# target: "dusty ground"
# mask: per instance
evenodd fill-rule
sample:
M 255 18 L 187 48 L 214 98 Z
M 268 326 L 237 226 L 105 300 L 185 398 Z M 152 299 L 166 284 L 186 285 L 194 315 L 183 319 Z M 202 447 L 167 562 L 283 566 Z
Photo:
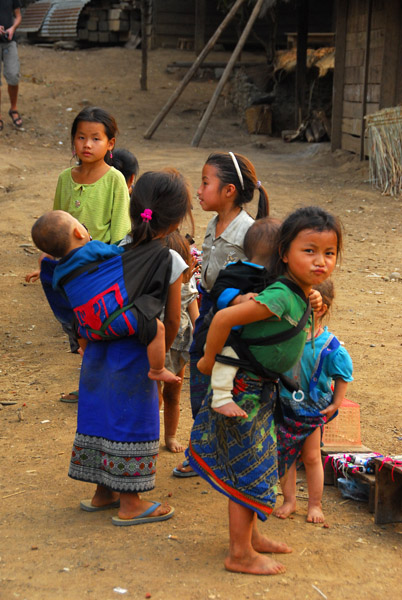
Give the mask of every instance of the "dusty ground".
M 190 60 L 191 54 L 161 50 L 150 53 L 149 92 L 139 91 L 140 52 L 117 48 L 76 52 L 21 46 L 22 77 L 20 103 L 25 132 L 13 131 L 3 102 L 4 127 L 0 141 L 1 264 L 0 268 L 1 346 L 1 401 L 17 401 L 1 409 L 0 556 L 0 598 L 36 600 L 107 600 L 119 597 L 118 587 L 129 591 L 122 597 L 168 600 L 241 599 L 247 598 L 372 600 L 400 598 L 401 524 L 375 525 L 366 504 L 343 500 L 337 488 L 325 487 L 324 506 L 329 528 L 305 524 L 306 502 L 301 498 L 294 518 L 283 522 L 271 517 L 261 528 L 273 537 L 287 541 L 295 551 L 282 559 L 288 569 L 285 575 L 265 578 L 227 573 L 222 565 L 228 542 L 226 500 L 197 478 L 182 480 L 170 476 L 178 458 L 161 447 L 156 488 L 149 496 L 155 499 L 167 499 L 176 507 L 175 518 L 164 523 L 121 529 L 111 526 L 110 513 L 86 514 L 79 510 L 79 499 L 91 496 L 92 486 L 68 479 L 67 470 L 76 421 L 76 406 L 59 403 L 60 392 L 77 388 L 80 359 L 69 353 L 67 341 L 50 312 L 39 284 L 25 285 L 24 274 L 36 266 L 37 254 L 31 245 L 30 228 L 35 218 L 51 207 L 58 173 L 70 164 L 69 129 L 73 117 L 85 103 L 99 104 L 114 113 L 122 130 L 117 144 L 136 153 L 142 170 L 175 165 L 189 177 L 196 190 L 204 160 L 212 149 L 233 150 L 246 154 L 255 164 L 258 176 L 269 190 L 273 215 L 281 217 L 300 204 L 317 203 L 339 215 L 345 226 L 345 256 L 336 278 L 338 296 L 331 326 L 352 354 L 356 376 L 347 396 L 361 405 L 362 440 L 370 449 L 387 454 L 401 453 L 400 389 L 401 311 L 402 281 L 387 281 L 387 275 L 401 269 L 400 202 L 371 189 L 366 166 L 343 154 L 331 155 L 328 145 L 290 145 L 262 136 L 250 137 L 228 103 L 221 102 L 198 149 L 189 147 L 200 117 L 214 89 L 215 81 L 193 82 L 149 142 L 141 137 L 176 85 L 178 76 L 165 74 L 165 65 L 173 59 Z M 183 397 L 179 436 L 185 441 L 191 425 L 187 382 Z M 195 200 L 196 240 L 201 245 L 204 228 L 211 215 L 201 213 Z

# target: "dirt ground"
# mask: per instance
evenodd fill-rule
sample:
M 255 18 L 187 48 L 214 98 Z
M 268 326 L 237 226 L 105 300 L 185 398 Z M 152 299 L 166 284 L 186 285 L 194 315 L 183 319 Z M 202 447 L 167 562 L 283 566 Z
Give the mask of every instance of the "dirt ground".
M 265 136 L 249 136 L 239 116 L 235 114 L 226 98 L 221 100 L 198 149 L 189 145 L 217 82 L 208 80 L 192 82 L 150 141 L 143 140 L 143 134 L 178 83 L 178 74 L 166 74 L 166 65 L 173 60 L 191 60 L 191 53 L 163 50 L 150 53 L 148 92 L 139 91 L 140 51 L 116 48 L 72 52 L 20 45 L 22 72 L 19 107 L 25 123 L 23 133 L 12 128 L 3 84 L 3 118 L 6 123 L 0 139 L 0 220 L 1 402 L 16 401 L 13 405 L 0 406 L 0 598 L 35 600 L 129 599 L 182 600 L 269 598 L 287 599 L 371 600 L 400 598 L 401 523 L 376 526 L 366 504 L 343 499 L 336 487 L 325 486 L 324 505 L 328 528 L 306 524 L 306 486 L 300 483 L 298 508 L 294 518 L 282 521 L 272 517 L 260 527 L 273 538 L 285 540 L 295 550 L 282 558 L 288 572 L 271 578 L 227 573 L 222 564 L 228 544 L 226 499 L 198 478 L 178 479 L 170 475 L 180 456 L 168 452 L 161 443 L 156 489 L 148 497 L 168 501 L 177 509 L 174 519 L 161 523 L 120 529 L 112 526 L 110 513 L 88 514 L 79 510 L 79 499 L 90 497 L 93 486 L 68 479 L 67 471 L 76 422 L 76 405 L 59 403 L 60 392 L 77 389 L 80 359 L 69 352 L 68 341 L 50 312 L 39 284 L 25 284 L 23 275 L 35 267 L 38 255 L 30 240 L 30 228 L 36 218 L 51 207 L 58 174 L 70 164 L 69 130 L 74 115 L 86 104 L 102 105 L 116 116 L 121 131 L 117 144 L 136 153 L 142 171 L 174 164 L 190 179 L 194 190 L 198 187 L 202 166 L 211 149 L 234 150 L 250 157 L 259 177 L 269 191 L 272 215 L 282 217 L 299 205 L 318 204 L 340 216 L 345 227 L 345 254 L 335 278 L 338 297 L 330 325 L 348 349 L 354 361 L 355 377 L 347 396 L 360 405 L 362 442 L 372 450 L 387 454 L 401 454 L 401 318 L 402 282 L 388 277 L 401 269 L 401 203 L 372 189 L 368 182 L 368 165 L 341 151 L 331 155 L 329 145 L 287 144 Z M 187 378 L 182 399 L 179 438 L 186 441 L 191 425 Z M 197 245 L 201 246 L 205 226 L 212 215 L 201 212 L 194 194 Z

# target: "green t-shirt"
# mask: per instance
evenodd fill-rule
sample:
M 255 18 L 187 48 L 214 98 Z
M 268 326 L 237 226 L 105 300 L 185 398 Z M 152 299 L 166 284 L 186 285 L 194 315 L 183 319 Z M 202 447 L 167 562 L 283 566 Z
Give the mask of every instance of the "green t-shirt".
M 62 210 L 70 214 L 87 227 L 89 232 L 93 239 L 107 243 L 115 243 L 124 238 L 131 228 L 129 213 L 129 196 L 127 184 L 122 173 L 112 166 L 99 180 L 91 184 L 76 183 L 71 176 L 72 167 L 67 169 L 59 175 L 54 201 L 53 210 Z
M 292 291 L 283 283 L 277 281 L 263 290 L 254 300 L 265 305 L 275 315 L 265 320 L 245 325 L 241 332 L 240 337 L 257 339 L 284 331 L 296 326 L 305 312 L 306 304 L 299 295 Z M 298 361 L 302 354 L 311 322 L 311 317 L 302 331 L 292 338 L 279 344 L 260 346 L 249 345 L 250 350 L 257 360 L 266 368 L 276 372 L 282 373 L 288 370 Z

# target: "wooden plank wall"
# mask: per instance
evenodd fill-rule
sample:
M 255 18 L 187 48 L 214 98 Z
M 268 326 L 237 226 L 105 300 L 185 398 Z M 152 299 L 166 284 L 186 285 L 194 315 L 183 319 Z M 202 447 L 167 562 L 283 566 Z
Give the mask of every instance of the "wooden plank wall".
M 341 147 L 346 150 L 358 153 L 360 152 L 360 140 L 362 127 L 365 60 L 365 54 L 368 24 L 368 0 L 349 0 L 348 5 L 346 32 L 346 47 L 345 58 L 341 132 Z M 371 22 L 366 103 L 366 114 L 370 114 L 378 110 L 380 106 L 380 98 L 384 47 L 385 19 L 384 0 L 374 0 L 373 5 Z

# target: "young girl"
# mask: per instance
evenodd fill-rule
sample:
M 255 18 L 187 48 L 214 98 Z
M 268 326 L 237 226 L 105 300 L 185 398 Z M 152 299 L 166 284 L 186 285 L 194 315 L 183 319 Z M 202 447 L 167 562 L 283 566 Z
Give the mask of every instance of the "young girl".
M 121 240 L 130 230 L 128 187 L 122 173 L 110 165 L 112 159 L 116 136 L 118 131 L 116 122 L 112 115 L 99 107 L 85 107 L 74 119 L 71 130 L 71 140 L 73 156 L 77 158 L 77 165 L 62 172 L 58 178 L 53 209 L 68 212 L 87 227 L 93 239 L 109 243 L 115 243 Z
M 80 502 L 83 510 L 96 511 L 120 506 L 118 515 L 112 519 L 114 525 L 131 525 L 170 518 L 173 514 L 173 508 L 141 499 L 140 493 L 154 488 L 157 456 L 159 447 L 159 406 L 156 382 L 149 379 L 147 375 L 149 369 L 145 346 L 133 336 L 111 341 L 89 341 L 84 354 L 80 380 L 77 431 L 68 475 L 72 478 L 97 484 L 93 498 Z M 190 216 L 191 199 L 188 187 L 183 177 L 174 169 L 157 172 L 149 172 L 142 175 L 135 185 L 130 204 L 132 232 L 125 246 L 125 252 L 155 253 L 155 260 L 159 261 L 161 277 L 155 280 L 155 288 L 165 306 L 166 348 L 170 347 L 178 331 L 180 314 L 180 298 L 182 275 L 187 265 L 175 251 L 166 252 L 170 261 L 165 256 L 164 238 L 178 227 L 186 216 Z M 168 289 L 161 289 L 160 282 L 167 269 L 170 274 Z
M 278 448 L 278 471 L 284 498 L 282 506 L 273 511 L 276 517 L 285 519 L 296 510 L 296 462 L 300 456 L 305 466 L 309 495 L 307 521 L 313 523 L 323 523 L 324 519 L 321 503 L 323 490 L 323 472 L 320 447 L 321 437 L 321 428 L 336 412 L 345 396 L 347 385 L 352 379 L 353 366 L 350 356 L 337 339 L 323 324 L 323 320 L 327 317 L 334 299 L 334 286 L 330 279 L 315 287 L 322 294 L 323 304 L 317 315 L 314 333 L 314 346 L 311 337 L 307 342 L 301 359 L 287 375 L 299 380 L 303 394 L 299 393 L 293 397 L 285 388 L 280 388 L 283 422 L 278 424 L 277 434 Z M 330 389 L 334 380 L 334 391 Z
M 186 448 L 176 438 L 180 412 L 180 398 L 184 375 L 185 366 L 189 359 L 189 350 L 192 340 L 192 334 L 195 322 L 199 314 L 197 298 L 198 294 L 194 278 L 192 274 L 193 262 L 188 241 L 176 230 L 168 236 L 166 242 L 168 247 L 178 252 L 188 266 L 183 275 L 183 282 L 181 288 L 181 302 L 180 325 L 178 333 L 170 349 L 166 354 L 165 367 L 181 379 L 177 382 L 164 382 L 161 394 L 161 400 L 164 406 L 164 419 L 165 441 L 166 447 L 172 452 L 182 452 Z
M 211 393 L 207 395 L 195 420 L 187 453 L 191 466 L 214 487 L 229 497 L 229 523 L 230 549 L 224 564 L 229 571 L 268 575 L 282 573 L 286 569 L 282 564 L 263 555 L 268 552 L 285 553 L 292 551 L 286 544 L 273 542 L 258 532 L 256 524 L 257 515 L 263 521 L 272 511 L 276 500 L 277 467 L 276 440 L 273 417 L 275 381 L 250 373 L 249 369 L 239 369 L 233 384 L 233 398 L 248 415 L 247 419 L 226 417 L 210 409 Z M 284 281 L 279 280 L 254 298 L 235 306 L 221 310 L 215 316 L 209 329 L 204 357 L 197 363 L 200 371 L 207 374 L 211 373 L 216 354 L 221 351 L 233 326 L 243 325 L 241 336 L 249 339 L 288 330 L 294 327 L 304 313 L 311 288 L 331 275 L 342 246 L 342 232 L 338 220 L 318 207 L 307 207 L 294 211 L 279 228 L 277 249 L 273 255 L 270 270 L 276 276 L 284 276 Z M 250 351 L 264 367 L 281 373 L 296 363 L 302 352 L 309 327 L 305 328 L 291 339 L 274 346 L 260 348 L 250 343 Z
M 243 241 L 246 232 L 255 220 L 245 211 L 244 206 L 253 200 L 255 191 L 258 191 L 258 206 L 257 219 L 268 216 L 269 212 L 269 205 L 267 192 L 258 180 L 253 164 L 241 154 L 230 153 L 214 153 L 209 156 L 203 168 L 201 184 L 197 192 L 201 208 L 205 211 L 218 213 L 208 224 L 202 248 L 203 252 L 201 279 L 201 296 L 200 315 L 195 325 L 193 345 L 190 350 L 190 392 L 192 411 L 194 419 L 197 414 L 209 386 L 210 378 L 199 372 L 196 365 L 201 355 L 196 350 L 197 336 L 206 315 L 212 306 L 209 293 L 214 284 L 219 272 L 227 263 L 244 259 Z M 186 460 L 173 470 L 175 477 L 188 477 L 194 475 Z
M 131 195 L 134 183 L 138 175 L 139 170 L 139 166 L 137 158 L 127 149 L 114 149 L 113 152 L 113 156 L 111 160 L 112 166 L 122 173 L 125 179 L 128 190 L 130 195 Z

